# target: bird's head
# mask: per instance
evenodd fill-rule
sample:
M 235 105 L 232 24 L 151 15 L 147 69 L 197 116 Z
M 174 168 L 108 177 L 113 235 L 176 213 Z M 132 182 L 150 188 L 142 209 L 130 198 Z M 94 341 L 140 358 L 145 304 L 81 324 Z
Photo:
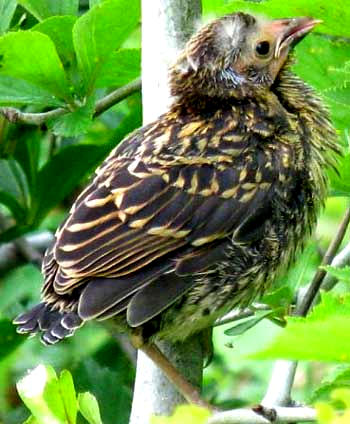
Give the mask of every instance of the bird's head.
M 204 27 L 191 38 L 170 71 L 170 84 L 173 96 L 184 96 L 192 94 L 226 98 L 233 96 L 240 97 L 254 94 L 257 89 L 269 88 L 275 80 L 279 72 L 287 60 L 289 54 L 295 45 L 321 21 L 306 17 L 297 18 L 272 20 L 243 13 L 235 13 L 215 20 Z

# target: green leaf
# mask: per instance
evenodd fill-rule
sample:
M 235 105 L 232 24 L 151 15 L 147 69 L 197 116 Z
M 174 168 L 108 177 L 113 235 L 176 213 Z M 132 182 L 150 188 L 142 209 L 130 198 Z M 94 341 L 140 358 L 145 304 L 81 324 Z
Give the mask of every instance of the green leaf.
M 38 32 L 26 31 L 7 34 L 0 38 L 0 75 L 6 75 L 24 80 L 48 91 L 59 98 L 63 98 L 70 99 L 70 92 L 64 71 L 53 43 L 47 35 Z
M 317 400 L 325 399 L 329 398 L 333 390 L 337 388 L 342 387 L 342 388 L 346 387 L 350 388 L 350 368 L 348 367 L 341 366 L 336 368 L 336 369 L 332 374 L 328 376 L 322 381 L 320 386 L 313 392 L 311 397 L 310 402 L 313 403 Z
M 0 204 L 2 204 L 8 208 L 11 212 L 16 221 L 19 222 L 25 218 L 26 212 L 26 211 L 16 199 L 11 195 L 6 192 L 2 191 L 0 191 Z
M 104 0 L 89 0 L 89 6 L 90 10 L 92 8 L 103 1 Z
M 350 328 L 350 295 L 343 297 L 336 297 L 329 293 L 322 294 L 322 302 L 314 308 L 313 312 L 307 318 L 289 317 L 287 326 L 267 348 L 250 356 L 251 358 L 258 359 L 265 359 L 278 358 L 346 362 L 350 362 L 350 339 L 343 334 L 349 334 Z
M 38 170 L 39 166 L 40 150 L 45 141 L 42 131 L 36 127 L 32 127 L 17 137 L 17 141 L 14 153 L 14 159 L 19 163 L 21 168 L 25 174 L 31 197 L 31 206 L 34 200 L 36 195 L 35 190 Z
M 59 0 L 61 1 L 53 0 L 18 0 L 18 3 L 30 12 L 34 16 L 40 21 L 55 15 L 76 15 L 78 11 L 79 4 L 79 0 Z
M 29 202 L 29 193 L 28 184 L 24 173 L 18 162 L 13 159 L 0 159 L 0 191 L 2 199 L 11 210 L 15 217 L 19 219 L 23 218 L 24 213 L 28 206 Z
M 4 75 L 0 75 L 0 106 L 10 106 L 33 105 L 45 106 L 46 107 L 50 106 L 57 107 L 62 106 L 65 104 L 48 91 L 41 88 L 21 79 Z
M 319 260 L 316 246 L 314 242 L 310 242 L 299 257 L 295 264 L 292 267 L 286 274 L 281 276 L 278 280 L 281 286 L 286 285 L 290 288 L 293 293 L 295 292 L 295 289 L 304 286 L 309 282 L 312 277 L 314 273 L 315 266 L 319 266 Z
M 83 361 L 79 370 L 75 370 L 75 380 L 82 391 L 91 391 L 98 401 L 102 419 L 104 423 L 113 423 L 117 415 L 120 422 L 128 422 L 132 396 L 129 384 L 127 385 L 125 381 L 125 368 L 120 372 L 115 372 L 112 368 L 103 366 L 93 359 L 90 358 Z M 115 390 L 115 382 L 118 381 L 118 391 Z
M 0 294 L 0 314 L 12 319 L 14 315 L 24 312 L 22 305 L 19 305 L 20 302 L 27 303 L 37 303 L 39 299 L 40 288 L 43 280 L 40 270 L 35 266 L 31 264 L 27 264 L 22 266 L 18 266 L 12 270 L 6 273 L 6 275 L 1 279 Z
M 332 195 L 337 196 L 343 196 L 350 197 L 350 154 L 347 154 L 339 161 L 340 163 L 338 167 L 339 175 L 332 171 L 330 173 L 332 191 Z
M 78 408 L 75 389 L 71 373 L 67 370 L 63 370 L 60 375 L 59 382 L 59 386 L 61 395 L 64 405 L 68 420 L 69 424 L 76 424 L 76 419 Z
M 113 52 L 109 60 L 102 65 L 100 73 L 96 80 L 96 87 L 119 86 L 124 85 L 138 77 L 141 71 L 141 53 L 140 49 L 122 49 L 116 52 Z
M 54 16 L 47 19 L 31 28 L 32 31 L 36 31 L 47 35 L 54 43 L 58 54 L 64 66 L 68 68 L 75 62 L 75 55 L 73 43 L 72 34 L 73 27 L 77 19 L 75 16 Z
M 289 306 L 293 299 L 294 293 L 290 286 L 284 285 L 270 292 L 267 292 L 263 297 L 262 301 L 271 307 L 271 309 Z
M 234 326 L 224 331 L 224 334 L 230 336 L 235 336 L 240 335 L 247 331 L 249 329 L 253 327 L 265 318 L 270 316 L 275 312 L 270 310 L 268 311 L 260 312 L 256 312 L 255 316 L 250 318 L 245 319 L 240 322 Z
M 48 121 L 47 124 L 49 128 L 53 131 L 55 135 L 58 135 L 66 137 L 74 137 L 86 132 L 89 128 L 92 123 L 95 104 L 95 99 L 92 95 L 87 101 L 86 104 L 80 107 L 73 111 L 54 119 Z
M 346 282 L 350 283 L 350 266 L 346 266 L 342 268 L 338 268 L 333 266 L 328 265 L 326 266 L 320 267 L 324 269 L 328 272 L 333 276 L 340 280 L 346 281 Z
M 20 380 L 17 384 L 17 390 L 22 400 L 40 424 L 60 424 L 67 423 L 67 419 L 63 402 L 60 393 L 58 380 L 54 369 L 50 366 L 39 365 L 27 375 Z
M 322 402 L 316 403 L 315 407 L 317 412 L 317 417 L 319 424 L 348 424 L 350 420 L 350 390 L 347 388 L 334 389 L 331 395 L 332 404 Z
M 95 397 L 88 392 L 78 394 L 78 399 L 79 411 L 88 422 L 90 424 L 102 424 L 98 403 Z
M 52 157 L 44 166 L 40 171 L 38 175 L 38 210 L 36 211 L 35 222 L 40 222 L 51 209 L 62 201 L 77 185 L 82 178 L 93 170 L 101 161 L 106 154 L 106 150 L 103 146 L 87 145 L 73 145 L 63 149 L 57 154 Z
M 78 66 L 83 77 L 84 85 L 84 91 L 89 94 L 93 90 L 96 79 L 101 72 L 101 68 L 104 63 L 108 61 L 113 52 L 118 49 L 133 29 L 134 29 L 140 18 L 140 7 L 138 1 L 131 2 L 128 0 L 107 0 L 97 5 L 77 20 L 73 29 L 73 40 L 78 62 Z
M 23 424 L 40 424 L 36 419 L 35 417 L 31 415 Z
M 15 332 L 17 331 L 11 321 L 6 319 L 1 319 L 0 322 L 0 362 L 7 356 L 13 352 L 20 344 L 24 342 L 24 337 Z
M 7 31 L 9 27 L 16 8 L 17 4 L 16 0 L 0 0 L 0 35 L 1 35 Z
M 169 417 L 153 416 L 151 419 L 151 424 L 201 424 L 205 424 L 210 416 L 211 416 L 211 412 L 207 409 L 198 406 L 192 405 L 179 405 L 176 409 L 173 415 Z

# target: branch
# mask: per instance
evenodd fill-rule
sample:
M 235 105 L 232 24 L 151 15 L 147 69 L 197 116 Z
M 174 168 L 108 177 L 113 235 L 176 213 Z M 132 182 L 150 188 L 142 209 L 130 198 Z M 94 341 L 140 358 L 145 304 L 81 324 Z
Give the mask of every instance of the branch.
M 17 242 L 4 243 L 0 245 L 0 272 L 3 273 L 15 267 L 24 262 L 23 257 L 31 262 L 37 263 L 38 257 L 38 252 L 43 253 L 52 242 L 54 238 L 53 234 L 47 230 L 30 235 L 21 238 L 21 242 L 15 241 Z M 26 254 L 24 251 L 18 252 L 18 242 L 23 248 L 28 249 Z
M 142 84 L 143 116 L 144 124 L 151 122 L 167 110 L 171 102 L 170 93 L 168 85 L 168 69 L 177 51 L 181 49 L 194 28 L 195 21 L 200 17 L 200 0 L 142 0 Z M 151 415 L 170 415 L 177 404 L 184 403 L 184 400 L 158 367 L 140 350 L 138 356 L 136 377 L 130 424 L 143 424 L 150 421 Z M 202 350 L 199 336 L 188 339 L 183 343 L 173 344 L 165 341 L 157 344 L 162 352 L 188 381 L 198 387 L 201 385 L 203 363 Z
M 55 118 L 63 115 L 69 111 L 64 108 L 58 108 L 47 112 L 39 113 L 27 113 L 15 108 L 11 107 L 1 107 L 0 112 L 9 122 L 14 123 L 22 123 L 36 125 L 41 125 L 49 119 Z
M 272 409 L 262 408 L 259 407 L 255 409 L 238 409 L 217 413 L 207 420 L 207 424 L 266 424 L 287 422 L 289 423 L 312 422 L 316 422 L 316 412 L 313 408 L 303 407 L 276 407 Z
M 348 243 L 345 247 L 334 259 L 331 264 L 332 266 L 341 268 L 347 266 L 345 265 L 350 265 L 350 243 Z M 329 291 L 334 288 L 338 281 L 338 279 L 329 273 L 328 272 L 326 276 L 324 279 L 322 284 L 321 289 L 325 291 Z
M 263 406 L 284 405 L 288 405 L 297 365 L 297 361 L 278 360 L 275 363 L 269 385 L 262 403 Z M 329 275 L 325 280 L 326 271 L 318 269 L 316 272 L 312 281 L 304 293 L 299 297 L 294 315 L 301 316 L 305 316 L 308 312 L 310 307 L 313 303 L 317 296 L 321 287 L 330 290 L 336 283 L 337 279 Z M 345 266 L 345 264 L 350 262 L 350 242 L 336 257 L 335 255 L 345 235 L 350 219 L 350 208 L 346 211 L 335 237 L 330 244 L 322 260 L 321 265 L 331 264 L 333 266 Z
M 126 85 L 115 90 L 101 99 L 97 102 L 95 107 L 94 118 L 100 115 L 111 107 L 118 103 L 135 92 L 139 91 L 141 88 L 141 78 L 138 78 L 133 81 L 127 84 Z
M 41 125 L 49 119 L 56 118 L 69 112 L 68 108 L 58 108 L 47 112 L 39 113 L 28 113 L 12 107 L 0 107 L 0 112 L 10 123 L 22 123 L 36 125 Z M 141 78 L 139 78 L 113 91 L 98 101 L 95 106 L 95 110 L 93 116 L 96 117 L 100 115 L 111 107 L 135 92 L 141 90 Z
M 323 269 L 319 268 L 315 274 L 313 279 L 311 283 L 308 287 L 301 300 L 300 304 L 296 310 L 294 315 L 301 316 L 306 316 L 315 299 L 317 296 L 327 272 Z M 339 227 L 336 235 L 330 244 L 322 260 L 321 265 L 322 266 L 331 264 L 342 241 L 344 237 L 348 226 L 350 221 L 350 208 L 348 208 L 345 214 Z

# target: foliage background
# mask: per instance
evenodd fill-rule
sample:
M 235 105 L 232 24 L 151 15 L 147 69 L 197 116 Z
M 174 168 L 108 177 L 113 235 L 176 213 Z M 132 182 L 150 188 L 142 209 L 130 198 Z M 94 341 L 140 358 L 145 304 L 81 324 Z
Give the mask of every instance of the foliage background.
M 61 107 L 67 108 L 66 113 L 38 125 L 11 123 L 0 115 L 0 243 L 7 243 L 26 235 L 55 230 L 66 214 L 71 203 L 93 170 L 110 150 L 129 132 L 141 125 L 141 98 L 138 90 L 93 120 L 96 103 L 107 94 L 135 80 L 140 74 L 140 8 L 137 0 L 68 0 L 61 2 L 46 0 L 0 0 L 0 106 L 18 107 L 28 113 L 38 113 Z M 261 351 L 259 358 L 288 357 L 313 360 L 299 365 L 293 393 L 294 398 L 303 402 L 328 401 L 332 388 L 350 386 L 349 357 L 341 356 L 350 346 L 338 344 L 341 334 L 349 334 L 350 300 L 347 294 L 350 281 L 350 271 L 345 271 L 334 295 L 325 295 L 318 314 L 300 324 L 304 326 L 285 333 L 276 323 L 283 323 L 297 287 L 303 287 L 310 281 L 349 203 L 350 189 L 349 117 L 350 112 L 350 6 L 343 2 L 295 0 L 288 2 L 273 0 L 251 3 L 243 1 L 203 0 L 203 12 L 205 20 L 236 10 L 250 10 L 276 17 L 311 15 L 325 21 L 297 47 L 295 71 L 321 92 L 330 108 L 345 153 L 339 167 L 340 174 L 331 173 L 332 191 L 319 222 L 316 234 L 297 264 L 264 299 L 274 312 L 268 316 L 251 322 L 254 326 L 241 334 L 239 329 L 232 330 L 236 335 L 224 334 L 233 324 L 215 328 L 214 334 L 215 356 L 204 377 L 204 395 L 210 401 L 224 407 L 235 407 L 258 403 L 264 395 L 273 362 L 269 360 L 246 359 L 253 352 Z M 103 423 L 127 423 L 131 404 L 135 358 L 123 339 L 113 340 L 103 326 L 92 323 L 79 330 L 74 337 L 48 349 L 39 343 L 37 338 L 29 339 L 16 334 L 11 322 L 14 317 L 38 301 L 42 278 L 36 265 L 29 262 L 17 240 L 17 261 L 0 266 L 0 422 L 8 424 L 24 422 L 30 414 L 18 395 L 15 384 L 26 372 L 39 364 L 50 364 L 57 372 L 67 368 L 72 374 L 77 393 L 89 391 L 95 395 L 99 404 Z M 321 328 L 310 354 L 309 325 L 319 322 Z M 297 337 L 299 352 L 290 350 L 292 336 Z M 322 333 L 325 321 L 330 323 L 328 334 Z M 284 351 L 282 339 L 276 337 L 283 333 L 286 338 Z M 331 344 L 340 357 L 332 357 Z M 86 422 L 80 414 L 77 422 Z M 342 246 L 349 242 L 348 234 Z M 339 304 L 345 305 L 339 314 Z

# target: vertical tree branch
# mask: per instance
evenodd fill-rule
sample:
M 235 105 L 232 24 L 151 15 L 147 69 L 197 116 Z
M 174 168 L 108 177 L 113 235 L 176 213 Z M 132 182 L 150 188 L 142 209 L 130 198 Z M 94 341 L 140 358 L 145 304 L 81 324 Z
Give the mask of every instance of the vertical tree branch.
M 201 10 L 201 0 L 142 0 L 142 81 L 143 113 L 144 125 L 153 120 L 166 111 L 171 103 L 168 84 L 168 68 L 193 31 L 196 21 L 200 18 Z M 158 368 L 143 352 L 139 351 L 132 409 L 130 424 L 144 424 L 149 422 L 151 415 L 167 415 L 171 413 L 176 405 L 185 401 L 182 397 Z M 201 344 L 197 336 L 181 344 L 179 343 L 174 344 L 163 342 L 158 344 L 159 348 L 184 376 L 193 384 L 200 388 L 202 377 L 203 358 Z

